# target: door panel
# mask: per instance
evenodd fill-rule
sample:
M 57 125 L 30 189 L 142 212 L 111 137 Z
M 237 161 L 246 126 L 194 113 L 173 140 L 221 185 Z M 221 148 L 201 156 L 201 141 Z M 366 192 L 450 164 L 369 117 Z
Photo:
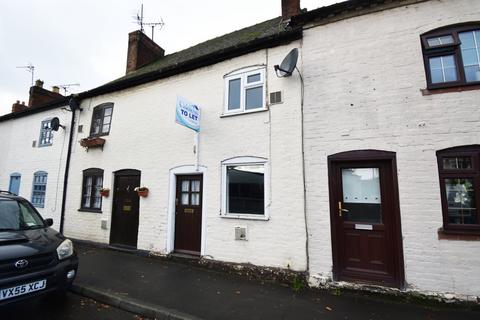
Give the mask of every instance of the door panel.
M 135 171 L 129 170 L 128 172 L 115 174 L 114 193 L 112 218 L 110 238 L 110 244 L 136 248 L 137 244 L 139 217 L 139 197 L 137 193 L 134 189 L 140 186 L 140 174 L 135 174 Z
M 386 160 L 369 160 L 363 159 L 359 161 L 331 161 L 329 166 L 331 195 L 332 245 L 334 252 L 334 274 L 337 280 L 366 282 L 390 286 L 400 286 L 403 280 L 398 268 L 399 258 L 399 253 L 396 240 L 399 230 L 395 222 L 398 213 L 395 209 L 394 197 L 392 195 L 395 191 L 392 178 L 393 170 L 390 162 Z
M 200 254 L 201 246 L 202 209 L 203 175 L 194 175 L 192 176 L 177 176 L 176 187 L 177 185 L 176 196 L 175 221 L 175 251 L 196 254 Z

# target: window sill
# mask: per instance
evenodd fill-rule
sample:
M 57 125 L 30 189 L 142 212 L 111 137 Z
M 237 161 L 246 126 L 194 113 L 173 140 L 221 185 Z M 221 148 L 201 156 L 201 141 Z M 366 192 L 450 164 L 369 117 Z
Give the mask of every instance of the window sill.
M 245 111 L 234 112 L 222 113 L 219 118 L 223 118 L 228 117 L 241 115 L 255 113 L 268 111 L 268 108 L 258 108 L 260 109 L 256 109 Z
M 270 220 L 268 219 L 270 218 L 264 215 L 258 215 L 258 216 L 250 214 L 221 214 L 220 216 L 221 218 L 230 219 L 250 220 L 266 221 Z
M 100 213 L 101 215 L 102 211 L 103 210 L 97 209 L 81 208 L 77 210 L 80 212 L 84 212 L 99 213 Z
M 39 148 L 52 146 L 54 144 L 51 143 L 49 144 L 39 144 L 38 147 Z
M 429 88 L 424 89 L 420 89 L 420 92 L 421 90 L 423 96 L 427 96 L 430 95 L 447 93 L 458 92 L 476 90 L 480 90 L 480 84 L 475 84 L 473 85 L 464 85 L 448 87 L 441 88 L 437 88 L 427 89 Z
M 480 241 L 480 231 L 458 231 L 444 230 L 443 228 L 439 228 L 438 231 L 438 239 L 441 240 L 449 240 L 468 241 Z

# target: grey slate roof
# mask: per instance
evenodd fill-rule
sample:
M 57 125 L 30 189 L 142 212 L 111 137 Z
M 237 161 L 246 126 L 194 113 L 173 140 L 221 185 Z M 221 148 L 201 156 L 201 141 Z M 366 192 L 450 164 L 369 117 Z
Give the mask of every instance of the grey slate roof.
M 279 17 L 251 26 L 214 38 L 191 47 L 165 56 L 144 66 L 137 70 L 127 75 L 115 80 L 109 83 L 113 83 L 138 76 L 142 74 L 148 73 L 153 71 L 160 72 L 165 69 L 169 69 L 178 65 L 219 52 L 226 49 L 230 49 L 244 45 L 256 40 L 267 38 L 280 34 L 289 30 L 286 23 L 282 21 L 282 17 Z

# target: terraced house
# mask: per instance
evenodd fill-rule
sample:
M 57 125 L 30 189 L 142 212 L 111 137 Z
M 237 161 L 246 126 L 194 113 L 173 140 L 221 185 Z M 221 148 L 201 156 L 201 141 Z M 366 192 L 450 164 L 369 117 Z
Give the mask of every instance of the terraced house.
M 283 0 L 281 16 L 165 56 L 164 50 L 140 31 L 130 33 L 125 77 L 44 107 L 50 114 L 31 109 L 0 118 L 0 130 L 12 130 L 56 115 L 64 125 L 73 114 L 72 125 L 53 134 L 53 145 L 72 129 L 69 151 L 59 151 L 58 173 L 66 168 L 68 180 L 65 191 L 62 229 L 67 236 L 130 250 L 145 250 L 165 255 L 181 253 L 218 261 L 277 268 L 305 273 L 311 286 L 342 286 L 400 292 L 414 291 L 429 295 L 475 301 L 480 298 L 480 213 L 476 203 L 480 193 L 480 93 L 480 2 L 473 0 L 351 0 L 310 11 L 301 11 L 299 0 Z M 37 163 L 24 163 L 25 169 L 19 166 L 17 153 L 32 152 L 30 135 L 24 142 L 2 142 L 9 156 L 0 158 L 1 183 L 5 186 L 12 173 L 25 171 L 28 176 L 39 170 L 50 173 L 53 169 L 41 169 Z M 60 110 L 63 102 L 74 113 Z M 48 188 L 46 202 L 51 204 L 51 192 Z M 19 189 L 25 195 L 31 185 Z
M 72 115 L 68 110 L 68 99 L 60 94 L 58 87 L 54 87 L 51 91 L 43 88 L 43 81 L 37 80 L 34 86 L 30 87 L 28 103 L 17 101 L 12 106 L 12 112 L 0 117 L 0 149 L 2 153 L 0 157 L 0 190 L 5 190 L 24 197 L 29 200 L 44 217 L 54 219 L 54 226 L 57 230 L 60 226 L 62 207 L 64 199 L 64 181 Z M 54 125 L 52 129 L 52 119 Z
M 480 82 L 480 2 L 471 0 L 433 1 L 349 1 L 302 14 L 292 19 L 295 23 L 303 26 L 303 76 L 305 80 L 304 130 L 309 262 L 310 279 L 313 284 L 320 285 L 331 283 L 365 283 L 430 293 L 453 293 L 474 301 L 480 294 L 480 257 L 480 212 L 477 206 L 479 194 Z

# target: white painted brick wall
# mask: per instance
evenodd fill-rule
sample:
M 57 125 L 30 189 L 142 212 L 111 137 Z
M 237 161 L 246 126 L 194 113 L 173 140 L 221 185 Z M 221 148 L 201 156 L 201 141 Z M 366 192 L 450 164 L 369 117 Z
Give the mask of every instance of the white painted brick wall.
M 434 28 L 455 23 L 480 20 L 480 2 L 475 0 L 435 1 L 436 0 L 345 20 L 305 30 L 303 44 L 303 66 L 305 82 L 305 131 L 307 206 L 309 228 L 310 268 L 312 275 L 331 276 L 332 262 L 327 173 L 327 156 L 338 152 L 361 149 L 377 149 L 397 152 L 398 177 L 406 277 L 409 286 L 424 291 L 451 292 L 469 295 L 480 295 L 480 242 L 438 240 L 437 229 L 443 225 L 435 150 L 461 145 L 476 144 L 480 142 L 480 90 L 423 96 L 419 90 L 426 87 L 424 68 L 419 35 Z
M 110 230 L 100 229 L 102 217 L 111 221 L 112 196 L 103 200 L 103 214 L 79 212 L 81 194 L 82 170 L 92 167 L 105 169 L 104 186 L 113 189 L 113 171 L 129 168 L 141 170 L 141 184 L 150 187 L 149 197 L 140 199 L 140 219 L 138 248 L 166 253 L 167 247 L 167 216 L 169 193 L 169 170 L 180 165 L 193 165 L 195 161 L 193 150 L 193 132 L 174 122 L 176 97 L 180 95 L 202 106 L 202 127 L 200 137 L 200 165 L 207 166 L 206 181 L 204 188 L 207 204 L 202 211 L 206 218 L 206 244 L 205 255 L 217 260 L 236 262 L 248 262 L 258 265 L 281 267 L 289 267 L 295 270 L 306 270 L 306 264 L 301 143 L 300 82 L 298 76 L 280 79 L 274 75 L 273 64 L 279 64 L 292 47 L 299 47 L 299 41 L 289 45 L 267 50 L 263 50 L 193 71 L 123 91 L 97 97 L 83 101 L 79 123 L 84 125 L 84 133 L 75 135 L 75 146 L 73 151 L 67 201 L 66 234 L 76 238 L 108 243 Z M 227 219 L 219 217 L 221 200 L 221 161 L 235 156 L 253 156 L 269 158 L 271 167 L 271 204 L 269 221 Z M 268 91 L 283 90 L 285 103 L 271 106 L 271 112 L 265 112 L 222 118 L 224 93 L 224 75 L 236 69 L 257 64 L 268 64 Z M 77 142 L 88 135 L 93 107 L 105 102 L 114 102 L 112 126 L 103 150 L 90 150 L 87 154 Z M 234 228 L 239 225 L 248 227 L 249 241 L 234 241 Z
M 10 174 L 17 172 L 21 174 L 20 195 L 31 202 L 33 175 L 35 171 L 44 171 L 48 173 L 46 190 L 45 207 L 37 209 L 44 218 L 54 218 L 54 223 L 53 227 L 58 230 L 60 223 L 60 216 L 63 191 L 63 184 L 66 156 L 68 148 L 68 139 L 71 117 L 71 113 L 58 108 L 23 117 L 0 122 L 0 149 L 2 153 L 0 157 L 0 190 L 9 190 Z M 53 142 L 52 146 L 38 147 L 41 125 L 41 121 L 58 116 L 61 124 L 67 127 L 53 133 Z M 32 143 L 35 139 L 37 147 L 32 147 Z

